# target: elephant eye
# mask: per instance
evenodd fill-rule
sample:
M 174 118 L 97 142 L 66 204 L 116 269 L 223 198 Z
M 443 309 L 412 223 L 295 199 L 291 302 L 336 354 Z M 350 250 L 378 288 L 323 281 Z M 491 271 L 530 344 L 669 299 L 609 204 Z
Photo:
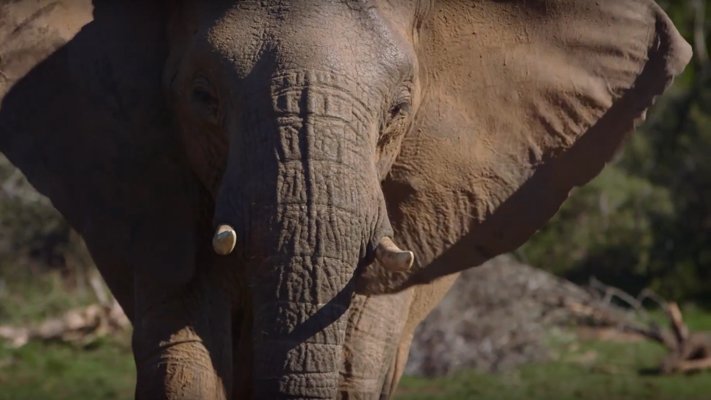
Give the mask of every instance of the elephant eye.
M 193 83 L 193 85 L 190 96 L 193 107 L 198 114 L 207 121 L 213 124 L 217 124 L 219 120 L 219 101 L 213 88 L 205 78 L 197 78 Z
M 378 147 L 382 147 L 396 138 L 404 134 L 409 124 L 410 120 L 409 116 L 412 109 L 412 103 L 411 90 L 407 87 L 402 87 L 398 93 L 393 99 L 392 105 L 388 112 L 384 116 L 381 127 Z
M 411 91 L 407 88 L 402 88 L 394 100 L 392 108 L 390 110 L 390 114 L 389 116 L 391 121 L 403 116 L 405 116 L 410 113 L 411 107 Z
M 408 102 L 402 102 L 397 104 L 391 108 L 390 115 L 391 119 L 394 119 L 400 116 L 403 116 L 409 113 L 410 109 L 410 103 Z

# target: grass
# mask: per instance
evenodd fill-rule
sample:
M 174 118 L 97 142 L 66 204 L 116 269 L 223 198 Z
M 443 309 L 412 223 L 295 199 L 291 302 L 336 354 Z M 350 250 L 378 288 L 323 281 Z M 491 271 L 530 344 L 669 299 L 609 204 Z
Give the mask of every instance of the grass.
M 707 400 L 711 391 L 711 372 L 691 375 L 658 376 L 651 373 L 665 352 L 662 348 L 649 342 L 636 342 L 568 341 L 555 344 L 558 351 L 557 360 L 525 366 L 517 370 L 499 374 L 493 374 L 464 371 L 449 377 L 437 379 L 405 377 L 396 396 L 397 400 L 453 399 L 508 400 L 520 399 L 541 400 L 581 400 L 594 399 L 617 400 L 637 399 L 660 400 Z M 134 369 L 127 338 L 98 341 L 88 348 L 79 348 L 63 344 L 32 343 L 19 349 L 11 349 L 0 345 L 0 400 L 67 399 L 131 399 L 133 394 Z
M 448 377 L 436 379 L 404 377 L 396 396 L 398 400 L 450 399 L 511 400 L 518 399 L 545 400 L 627 400 L 638 399 L 661 400 L 705 400 L 711 398 L 711 372 L 688 375 L 660 376 L 651 373 L 664 355 L 664 348 L 649 342 L 605 342 L 597 340 L 580 341 L 569 335 L 552 335 L 552 348 L 555 355 L 554 360 L 525 366 L 516 370 L 498 374 L 463 371 Z M 0 400 L 119 399 L 133 399 L 135 375 L 128 337 L 98 340 L 87 347 L 57 343 L 32 343 L 15 350 L 0 341 Z M 0 324 L 25 322 L 43 318 L 91 300 L 87 297 L 68 296 L 60 278 L 49 275 L 26 285 L 15 281 L 11 289 L 0 290 Z M 685 319 L 692 330 L 711 330 L 711 312 L 695 307 L 686 307 L 684 311 Z
M 524 366 L 517 370 L 499 374 L 480 373 L 473 371 L 464 371 L 445 378 L 429 379 L 406 377 L 402 380 L 396 399 L 400 400 L 453 399 L 508 400 L 520 399 L 539 400 L 586 400 L 590 399 L 621 400 L 643 399 L 652 400 L 706 400 L 711 398 L 711 373 L 701 373 L 690 375 L 658 376 L 655 371 L 666 350 L 657 345 L 646 341 L 633 342 L 576 341 L 557 345 L 558 355 L 556 360 Z M 709 320 L 708 316 L 704 316 L 702 323 L 707 324 Z
M 130 348 L 130 340 L 127 334 L 121 337 L 99 339 L 84 347 L 60 343 L 31 342 L 20 348 L 13 348 L 0 340 L 0 400 L 77 399 L 132 399 L 135 382 L 134 366 Z M 79 290 L 74 282 L 70 282 L 57 271 L 33 273 L 27 269 L 11 268 L 0 264 L 0 324 L 21 325 L 56 316 L 69 309 L 96 301 L 89 289 Z
M 133 362 L 127 340 L 123 339 L 100 340 L 87 349 L 57 343 L 53 344 L 31 343 L 19 349 L 10 349 L 0 345 L 0 400 L 73 399 L 133 399 L 133 388 L 135 383 Z

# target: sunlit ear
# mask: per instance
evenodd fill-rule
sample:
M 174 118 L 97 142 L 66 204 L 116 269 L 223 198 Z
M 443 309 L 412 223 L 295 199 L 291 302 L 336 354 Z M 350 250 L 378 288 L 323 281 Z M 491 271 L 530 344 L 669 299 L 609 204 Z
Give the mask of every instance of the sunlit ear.
M 517 248 L 555 213 L 573 186 L 584 184 L 599 173 L 649 106 L 691 59 L 690 48 L 660 8 L 650 0 L 493 1 L 438 1 L 420 33 L 420 60 L 427 84 L 414 130 L 404 139 L 401 152 L 383 186 L 397 242 L 416 252 L 416 264 L 410 273 L 395 274 L 372 267 L 364 277 L 361 290 L 368 292 L 394 291 L 475 266 L 496 255 Z
M 34 186 L 49 197 L 55 206 L 83 236 L 99 267 L 116 294 L 126 296 L 130 294 L 134 270 L 153 271 L 158 275 L 160 268 L 171 268 L 170 277 L 191 274 L 195 217 L 191 208 L 193 183 L 181 160 L 176 139 L 169 129 L 161 89 L 161 76 L 166 54 L 164 11 L 158 2 L 97 2 L 94 10 L 90 1 L 4 1 L 0 8 L 0 99 L 0 150 L 23 171 Z M 129 298 L 118 298 L 127 309 L 130 315 Z

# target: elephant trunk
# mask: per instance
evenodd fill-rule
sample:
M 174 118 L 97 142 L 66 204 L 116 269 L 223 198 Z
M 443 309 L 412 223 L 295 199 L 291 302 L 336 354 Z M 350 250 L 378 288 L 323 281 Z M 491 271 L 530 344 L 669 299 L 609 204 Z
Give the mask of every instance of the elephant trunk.
M 255 357 L 254 373 L 256 398 L 279 398 L 283 396 L 294 396 L 312 398 L 335 398 L 338 382 L 346 324 L 346 313 L 350 304 L 353 288 L 349 282 L 358 261 L 357 257 L 315 251 L 298 255 L 275 255 L 263 266 L 265 274 L 256 278 L 253 300 L 254 304 L 253 346 Z M 344 221 L 324 229 L 342 229 Z
M 322 162 L 313 172 L 293 171 L 300 163 L 282 165 L 284 176 L 289 176 L 297 186 L 312 186 L 313 193 L 307 201 L 293 201 L 288 194 L 279 197 L 275 212 L 276 219 L 266 226 L 274 235 L 264 232 L 274 240 L 266 250 L 270 253 L 254 267 L 251 280 L 254 315 L 253 334 L 255 393 L 255 398 L 278 398 L 282 396 L 294 396 L 311 398 L 336 398 L 348 310 L 353 292 L 352 278 L 372 235 L 375 216 L 363 211 L 368 209 L 367 203 L 357 201 L 359 188 L 342 181 L 339 190 L 328 181 L 335 178 L 326 174 L 346 175 L 346 165 L 329 162 Z M 291 191 L 286 184 L 282 190 Z
M 377 124 L 364 102 L 357 100 L 346 81 L 334 76 L 307 72 L 280 77 L 272 83 L 270 104 L 256 104 L 246 113 L 252 120 L 245 123 L 247 142 L 231 143 L 230 163 L 239 158 L 248 171 L 261 171 L 242 179 L 230 179 L 230 164 L 225 178 L 243 185 L 232 192 L 223 186 L 221 203 L 241 207 L 247 236 L 243 245 L 247 254 L 253 313 L 252 337 L 254 360 L 254 398 L 335 398 L 337 394 L 348 310 L 354 288 L 353 277 L 357 267 L 367 255 L 375 253 L 377 240 L 391 233 L 373 157 Z M 264 116 L 264 108 L 272 109 Z

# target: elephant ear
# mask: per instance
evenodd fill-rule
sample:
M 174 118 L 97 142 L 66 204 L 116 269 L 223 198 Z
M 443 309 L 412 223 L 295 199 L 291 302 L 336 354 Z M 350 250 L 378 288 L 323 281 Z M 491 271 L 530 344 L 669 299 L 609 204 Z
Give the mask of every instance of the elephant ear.
M 155 270 L 167 265 L 175 272 L 190 269 L 193 217 L 190 206 L 192 182 L 181 159 L 178 144 L 168 130 L 161 85 L 162 70 L 166 56 L 164 9 L 159 2 L 123 2 L 63 0 L 43 1 L 1 1 L 0 7 L 0 149 L 54 205 L 83 236 L 99 267 L 124 307 L 128 305 L 133 276 L 127 269 Z
M 582 185 L 599 173 L 658 94 L 662 93 L 690 59 L 691 51 L 662 10 L 650 0 L 617 0 L 453 1 L 437 1 L 419 33 L 419 54 L 425 82 L 424 97 L 413 130 L 404 139 L 401 152 L 383 186 L 397 239 L 416 252 L 418 262 L 410 274 L 392 275 L 371 284 L 373 290 L 396 290 L 475 266 L 496 255 L 516 249 L 553 216 L 574 186 Z

